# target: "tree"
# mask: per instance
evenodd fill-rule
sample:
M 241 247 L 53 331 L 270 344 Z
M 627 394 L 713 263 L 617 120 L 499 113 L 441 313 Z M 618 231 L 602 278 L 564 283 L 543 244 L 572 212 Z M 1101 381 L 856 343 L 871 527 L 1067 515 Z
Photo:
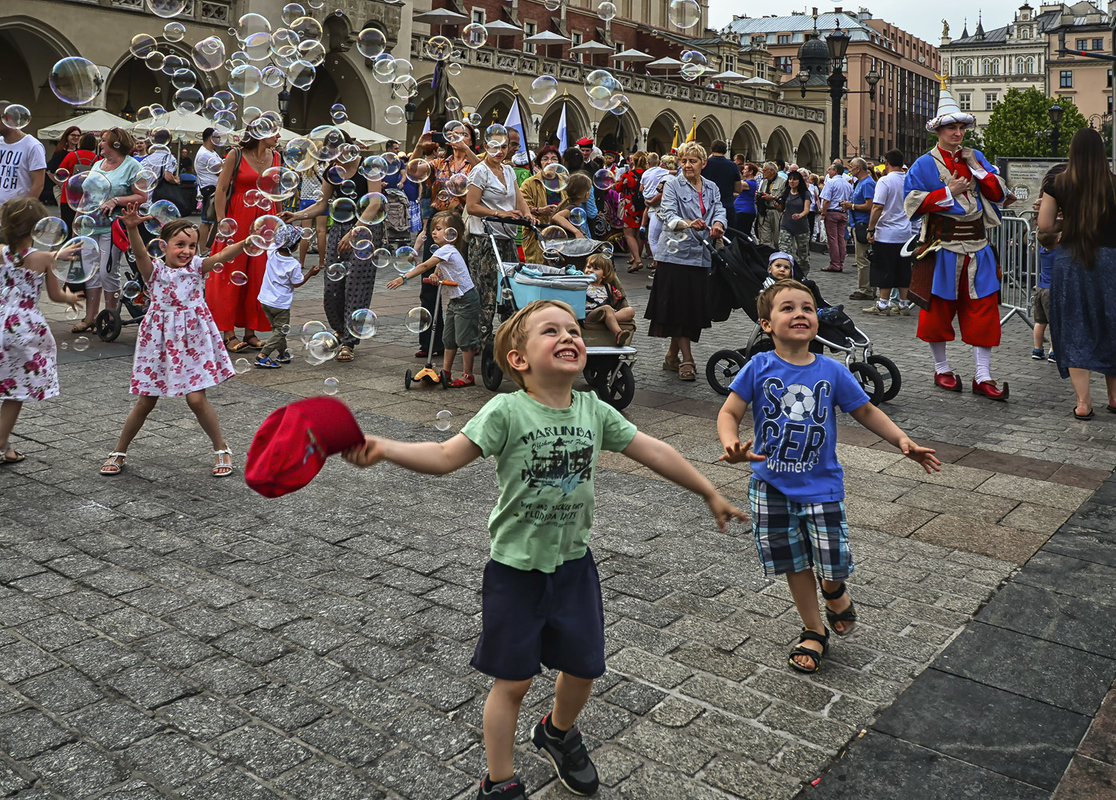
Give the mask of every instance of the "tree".
M 1079 129 L 1087 126 L 1087 121 L 1070 98 L 1052 99 L 1033 87 L 1022 90 L 1010 88 L 1001 104 L 997 106 L 984 130 L 985 154 L 992 161 L 999 157 L 1049 157 L 1051 153 L 1051 135 L 1052 125 L 1048 111 L 1056 102 L 1062 109 L 1056 155 L 1066 158 L 1071 137 Z

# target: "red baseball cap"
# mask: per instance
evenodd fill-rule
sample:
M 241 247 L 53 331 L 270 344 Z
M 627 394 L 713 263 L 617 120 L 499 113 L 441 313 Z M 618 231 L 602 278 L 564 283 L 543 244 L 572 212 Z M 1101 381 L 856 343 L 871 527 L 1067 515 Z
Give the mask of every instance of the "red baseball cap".
M 300 400 L 272 412 L 257 431 L 249 448 L 245 470 L 246 483 L 253 489 L 266 497 L 278 497 L 304 487 L 318 474 L 328 456 L 364 444 L 365 438 L 350 409 L 338 399 L 324 396 Z

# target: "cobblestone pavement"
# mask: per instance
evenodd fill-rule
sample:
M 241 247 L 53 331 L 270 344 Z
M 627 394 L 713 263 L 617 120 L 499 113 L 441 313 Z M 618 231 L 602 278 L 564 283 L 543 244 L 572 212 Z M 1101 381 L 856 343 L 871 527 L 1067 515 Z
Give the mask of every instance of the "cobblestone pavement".
M 274 501 L 255 496 L 239 481 L 210 478 L 211 448 L 182 401 L 161 402 L 136 441 L 123 475 L 109 480 L 95 474 L 124 422 L 133 327 L 117 343 L 63 352 L 61 399 L 25 407 L 14 440 L 29 459 L 0 473 L 0 796 L 71 798 L 470 798 L 484 766 L 479 722 L 488 681 L 467 666 L 479 626 L 479 584 L 488 549 L 485 522 L 496 495 L 492 464 L 480 461 L 444 479 L 423 478 L 388 465 L 363 472 L 334 459 L 308 489 Z M 785 668 L 785 655 L 800 626 L 784 584 L 762 578 L 747 528 L 716 533 L 701 501 L 617 455 L 601 458 L 594 546 L 605 597 L 609 665 L 581 721 L 603 779 L 603 798 L 791 798 L 956 638 L 995 589 L 1035 552 L 1105 478 L 1116 462 L 1112 423 L 1068 420 L 1072 395 L 1048 364 L 1029 361 L 1029 330 L 1013 320 L 993 368 L 1012 382 L 1012 403 L 1003 405 L 931 390 L 929 357 L 913 338 L 913 319 L 867 319 L 863 325 L 903 370 L 906 386 L 886 410 L 915 437 L 935 441 L 947 467 L 930 478 L 863 429 L 842 423 L 840 436 L 857 568 L 852 590 L 863 616 L 857 632 L 834 644 L 822 672 L 807 678 Z M 418 363 L 401 317 L 415 297 L 403 290 L 375 294 L 380 330 L 351 363 L 250 372 L 210 393 L 240 466 L 254 430 L 269 411 L 299 396 L 319 394 L 326 376 L 339 377 L 341 392 L 368 433 L 412 440 L 445 437 L 432 426 L 438 409 L 452 410 L 455 430 L 491 395 L 485 390 L 402 389 L 402 373 Z M 719 399 L 703 382 L 685 384 L 659 369 L 665 344 L 640 336 L 636 401 L 627 412 L 642 430 L 670 441 L 731 497 L 745 497 L 746 471 L 719 465 L 713 421 Z M 525 702 L 518 767 L 536 797 L 569 797 L 527 741 L 530 726 L 549 704 L 550 675 L 542 676 Z M 751 323 L 730 321 L 697 345 L 699 365 L 718 347 L 743 343 Z M 300 288 L 294 319 L 320 318 L 319 286 Z M 852 276 L 820 276 L 827 296 L 852 288 Z M 646 301 L 641 280 L 628 280 L 637 309 Z M 54 308 L 58 341 L 72 338 Z M 955 365 L 970 376 L 967 355 Z

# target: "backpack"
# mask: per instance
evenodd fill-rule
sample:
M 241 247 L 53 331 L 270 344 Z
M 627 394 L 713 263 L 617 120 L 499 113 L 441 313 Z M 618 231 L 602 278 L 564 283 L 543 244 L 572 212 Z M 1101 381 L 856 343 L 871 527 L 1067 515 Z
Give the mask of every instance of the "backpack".
M 389 230 L 399 233 L 409 233 L 411 229 L 410 212 L 409 208 L 410 202 L 402 191 L 395 189 L 385 189 L 384 193 L 388 201 L 387 208 L 386 225 Z

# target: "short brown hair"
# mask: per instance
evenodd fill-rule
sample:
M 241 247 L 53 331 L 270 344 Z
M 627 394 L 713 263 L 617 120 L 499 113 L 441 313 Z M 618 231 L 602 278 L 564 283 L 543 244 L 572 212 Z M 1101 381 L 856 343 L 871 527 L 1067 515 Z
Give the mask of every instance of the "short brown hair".
M 159 238 L 168 243 L 175 236 L 181 232 L 191 230 L 198 230 L 197 226 L 187 219 L 177 218 L 169 221 L 160 228 L 159 234 Z
M 513 350 L 521 350 L 527 344 L 527 323 L 531 315 L 547 307 L 554 307 L 565 311 L 577 322 L 577 317 L 571 306 L 565 302 L 548 299 L 531 301 L 498 328 L 494 341 L 494 354 L 500 369 L 521 388 L 526 388 L 522 374 L 509 366 L 507 359 L 508 353 Z
M 775 282 L 761 293 L 757 300 L 757 318 L 770 320 L 772 308 L 774 307 L 775 299 L 778 293 L 790 289 L 796 289 L 804 292 L 813 300 L 814 296 L 810 289 L 801 282 L 790 279 Z
M 135 148 L 136 143 L 132 136 L 128 131 L 118 127 L 106 128 L 101 134 L 102 140 L 107 133 L 110 145 L 124 156 L 129 156 Z

